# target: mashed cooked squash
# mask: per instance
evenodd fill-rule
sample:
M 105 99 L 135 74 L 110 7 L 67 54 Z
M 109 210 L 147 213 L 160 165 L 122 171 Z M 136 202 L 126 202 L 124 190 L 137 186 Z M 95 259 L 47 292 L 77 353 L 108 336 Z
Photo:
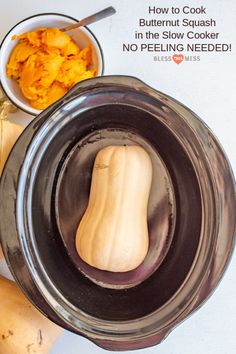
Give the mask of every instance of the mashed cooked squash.
M 70 36 L 56 28 L 40 28 L 34 31 L 25 33 L 18 36 L 14 36 L 13 39 L 19 39 L 11 54 L 7 67 L 7 76 L 15 79 L 18 83 L 23 94 L 29 101 L 31 106 L 39 110 L 44 109 L 64 95 L 73 85 L 82 80 L 96 76 L 96 69 L 90 69 L 92 62 L 92 52 L 91 47 L 86 47 L 81 50 Z

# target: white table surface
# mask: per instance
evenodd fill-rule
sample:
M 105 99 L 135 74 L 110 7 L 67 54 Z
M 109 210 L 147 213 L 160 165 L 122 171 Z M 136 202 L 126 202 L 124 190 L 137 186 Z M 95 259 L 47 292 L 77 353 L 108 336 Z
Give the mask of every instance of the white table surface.
M 158 1 L 154 0 L 98 0 L 68 0 L 64 1 L 52 0 L 43 0 L 36 2 L 29 0 L 8 0 L 0 2 L 0 39 L 2 39 L 9 29 L 19 21 L 34 14 L 45 12 L 55 12 L 67 14 L 77 18 L 82 18 L 107 6 L 112 5 L 116 8 L 117 14 L 113 17 L 91 25 L 90 27 L 96 35 L 103 49 L 105 58 L 105 74 L 123 74 L 136 76 L 155 88 L 172 96 L 188 106 L 200 116 L 214 132 L 223 146 L 232 166 L 234 173 L 236 172 L 236 145 L 235 141 L 236 121 L 236 36 L 235 32 L 236 22 L 236 0 L 214 0 L 194 1 L 184 0 L 175 1 L 163 0 Z M 220 42 L 229 42 L 233 43 L 231 53 L 202 53 L 200 63 L 186 62 L 177 65 L 172 62 L 153 62 L 153 53 L 122 53 L 122 42 L 133 42 L 133 33 L 137 27 L 138 18 L 144 17 L 148 6 L 182 6 L 189 5 L 194 6 L 203 5 L 207 7 L 207 17 L 213 17 L 217 22 L 217 28 L 213 32 L 220 32 Z M 235 253 L 226 273 L 213 295 L 202 308 L 175 329 L 161 345 L 138 351 L 139 353 L 152 354 L 232 354 L 236 352 L 235 336 L 236 320 L 236 284 L 235 280 L 236 258 Z M 49 354 L 96 354 L 105 352 L 86 339 L 68 332 L 64 331 Z M 12 118 L 27 124 L 32 119 L 29 115 L 18 111 Z M 0 265 L 0 272 L 9 275 L 3 260 Z

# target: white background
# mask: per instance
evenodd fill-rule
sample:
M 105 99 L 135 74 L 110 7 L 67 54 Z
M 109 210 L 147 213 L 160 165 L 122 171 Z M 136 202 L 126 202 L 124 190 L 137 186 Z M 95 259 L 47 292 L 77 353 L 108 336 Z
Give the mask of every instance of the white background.
M 52 0 L 41 0 L 37 2 L 30 0 L 9 0 L 0 2 L 0 39 L 2 39 L 9 29 L 19 21 L 34 14 L 45 12 L 56 12 L 70 15 L 76 18 L 80 19 L 112 4 L 116 8 L 117 14 L 113 17 L 91 25 L 90 27 L 98 38 L 104 52 L 105 60 L 105 74 L 123 74 L 136 76 L 155 88 L 172 96 L 188 106 L 204 120 L 217 136 L 230 160 L 234 173 L 236 172 L 236 146 L 235 142 L 236 120 L 236 39 L 235 31 L 236 25 L 236 0 L 207 0 L 197 1 L 181 0 L 177 1 L 161 0 L 98 0 L 68 0 L 64 1 Z M 190 5 L 194 7 L 204 5 L 207 9 L 207 15 L 197 17 L 193 15 L 194 19 L 214 18 L 218 26 L 209 31 L 220 33 L 219 42 L 232 42 L 232 51 L 228 53 L 202 53 L 200 62 L 184 62 L 179 65 L 172 62 L 153 62 L 153 53 L 122 53 L 122 43 L 133 42 L 133 33 L 138 27 L 138 18 L 146 17 L 148 5 L 161 7 Z M 236 325 L 236 285 L 234 273 L 236 268 L 236 256 L 234 256 L 223 279 L 213 295 L 202 308 L 174 330 L 161 345 L 147 349 L 138 351 L 138 353 L 153 354 L 232 354 L 236 352 L 236 347 L 234 338 Z M 106 352 L 82 337 L 64 331 L 49 354 L 97 354 Z M 32 118 L 24 113 L 18 111 L 13 118 L 27 124 Z M 4 263 L 0 261 L 0 269 L 1 273 L 7 273 Z

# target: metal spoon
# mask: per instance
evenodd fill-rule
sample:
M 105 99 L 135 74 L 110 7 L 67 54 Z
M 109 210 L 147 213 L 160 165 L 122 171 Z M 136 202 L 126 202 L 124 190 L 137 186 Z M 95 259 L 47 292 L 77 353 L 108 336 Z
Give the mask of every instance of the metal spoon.
M 86 25 L 96 22 L 104 18 L 112 15 L 116 13 L 116 10 L 112 7 L 108 7 L 103 10 L 96 13 L 83 19 L 79 21 L 75 24 L 59 29 L 64 32 Z

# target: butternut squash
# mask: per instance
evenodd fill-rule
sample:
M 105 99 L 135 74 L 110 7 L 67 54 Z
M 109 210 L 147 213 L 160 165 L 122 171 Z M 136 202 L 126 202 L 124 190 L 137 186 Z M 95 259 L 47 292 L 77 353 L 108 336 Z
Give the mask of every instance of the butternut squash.
M 16 107 L 9 101 L 0 89 L 0 177 L 5 163 L 10 152 L 12 148 L 12 147 L 23 130 L 23 127 L 17 124 L 13 123 L 8 120 L 8 114 L 16 111 Z
M 5 163 L 12 148 L 12 147 L 19 136 L 22 132 L 23 131 L 23 127 L 17 124 L 13 123 L 8 120 L 8 114 L 15 111 L 17 109 L 16 108 L 12 103 L 8 101 L 6 97 L 0 89 L 0 177 Z M 0 245 L 0 259 L 3 258 L 3 254 Z
M 77 229 L 76 238 L 76 248 L 79 255 L 84 261 L 90 265 L 99 269 L 114 272 L 126 272 L 134 269 L 142 263 L 148 251 L 149 243 L 147 220 L 147 209 L 152 177 L 152 166 L 150 157 L 142 147 L 134 145 L 128 146 L 109 146 L 99 151 L 96 157 L 93 169 L 89 201 L 88 206 Z
M 39 311 L 32 306 L 14 282 L 8 280 L 1 276 L 0 277 L 0 354 L 28 354 L 32 353 L 39 354 L 47 354 L 57 336 L 61 333 L 62 329 L 43 316 Z M 7 158 L 15 142 L 23 130 L 21 126 L 8 121 L 7 117 L 9 112 L 14 112 L 16 108 L 9 102 L 0 90 L 0 177 Z M 3 256 L 2 251 L 0 246 L 0 260 Z
M 0 276 L 0 354 L 29 354 L 33 353 L 40 354 L 47 354 L 52 345 L 61 332 L 63 330 L 53 323 L 44 316 L 36 309 L 33 307 L 20 290 L 15 283 Z
M 17 124 L 13 123 L 6 119 L 2 119 L 0 116 L 0 177 L 5 164 L 5 163 L 12 148 L 19 136 L 22 132 L 23 131 L 23 127 Z
M 88 46 L 81 49 L 71 36 L 57 28 L 37 28 L 36 30 L 13 36 L 12 39 L 18 41 L 12 51 L 6 68 L 7 76 L 12 78 L 17 82 L 22 93 L 29 101 L 29 104 L 33 107 L 40 110 L 46 108 L 51 104 L 63 96 L 73 85 L 82 80 L 96 76 L 96 69 L 90 68 L 93 63 L 92 47 Z

